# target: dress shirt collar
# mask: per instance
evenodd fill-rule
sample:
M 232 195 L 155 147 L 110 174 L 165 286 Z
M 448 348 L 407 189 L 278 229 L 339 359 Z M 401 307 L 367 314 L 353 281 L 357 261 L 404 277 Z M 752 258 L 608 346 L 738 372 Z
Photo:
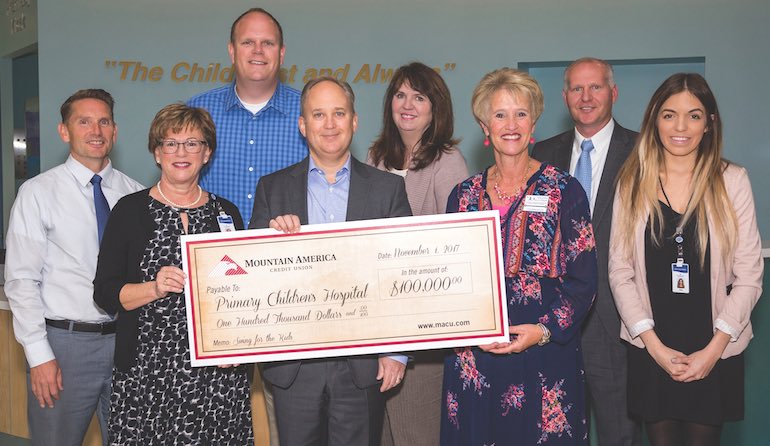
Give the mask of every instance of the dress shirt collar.
M 335 177 L 338 179 L 347 172 L 351 171 L 350 170 L 351 164 L 351 155 L 352 154 L 348 153 L 348 158 L 340 169 L 335 173 Z M 322 174 L 322 177 L 325 173 L 322 168 L 319 167 L 315 162 L 312 156 L 308 156 L 309 160 L 309 167 L 308 172 L 309 176 L 312 172 L 316 171 Z
M 609 149 L 609 144 L 614 128 L 614 119 L 611 118 L 605 126 L 590 138 L 584 136 L 575 128 L 574 147 L 577 148 L 578 157 L 581 151 L 580 147 L 583 141 L 589 138 L 593 144 L 594 148 L 597 152 L 600 151 L 604 152 Z
M 89 185 L 91 180 L 94 175 L 93 171 L 86 167 L 78 161 L 70 154 L 65 162 L 65 164 L 68 170 L 76 179 L 81 186 L 86 187 Z M 105 186 L 109 186 L 114 172 L 114 170 L 109 159 L 108 160 L 107 165 L 98 173 L 102 178 L 102 182 Z
M 286 86 L 279 81 L 277 85 L 274 93 L 270 99 L 260 112 L 268 109 L 273 108 L 285 115 L 289 115 L 291 111 L 291 107 L 286 92 Z M 235 87 L 237 87 L 234 80 L 224 97 L 225 107 L 229 112 L 233 107 L 237 107 L 245 109 L 236 93 Z

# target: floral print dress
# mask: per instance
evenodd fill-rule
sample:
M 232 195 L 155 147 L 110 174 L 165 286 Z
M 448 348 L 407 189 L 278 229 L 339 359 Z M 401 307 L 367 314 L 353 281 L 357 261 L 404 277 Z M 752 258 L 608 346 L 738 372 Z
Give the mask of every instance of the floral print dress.
M 585 417 L 584 373 L 580 343 L 580 326 L 593 301 L 597 279 L 595 248 L 588 203 L 581 185 L 566 173 L 548 164 L 542 164 L 538 172 L 530 178 L 525 189 L 501 218 L 505 279 L 510 325 L 542 323 L 551 331 L 551 342 L 543 346 L 534 345 L 522 353 L 505 355 L 486 353 L 475 347 L 459 348 L 445 360 L 441 435 L 441 445 L 481 446 L 528 445 L 587 445 L 587 425 Z M 458 184 L 449 199 L 448 212 L 467 212 L 493 209 L 486 191 L 486 170 Z M 524 211 L 524 195 L 549 196 L 546 212 Z

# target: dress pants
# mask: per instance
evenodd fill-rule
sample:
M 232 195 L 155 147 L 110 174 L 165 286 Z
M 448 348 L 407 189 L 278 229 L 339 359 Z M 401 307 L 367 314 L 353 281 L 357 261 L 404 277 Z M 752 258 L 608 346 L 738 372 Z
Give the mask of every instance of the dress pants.
M 295 380 L 288 388 L 272 387 L 281 446 L 351 446 L 379 445 L 381 432 L 384 401 L 378 385 L 361 389 L 354 384 L 347 359 L 330 359 L 303 360 Z
M 452 350 L 441 350 L 420 351 L 411 353 L 413 360 L 409 361 L 404 378 L 401 384 L 385 393 L 386 401 L 386 422 L 383 429 L 382 446 L 434 446 L 439 444 L 440 432 L 440 421 L 444 364 L 444 358 Z
M 629 417 L 627 401 L 627 350 L 618 336 L 614 338 L 609 338 L 595 310 L 584 325 L 582 335 L 582 345 L 585 373 L 589 399 L 588 406 L 595 422 L 598 439 L 595 443 L 600 446 L 641 446 L 641 430 L 639 424 Z
M 97 413 L 102 434 L 103 444 L 107 446 L 107 422 L 109 418 L 109 409 L 115 340 L 115 334 L 104 335 L 93 333 L 76 332 L 47 326 L 48 340 L 61 370 L 64 390 L 60 391 L 60 399 L 54 402 L 54 408 L 41 408 L 31 389 L 29 372 L 27 376 L 28 388 L 28 414 L 30 433 L 33 446 L 81 446 L 84 437 L 94 413 Z

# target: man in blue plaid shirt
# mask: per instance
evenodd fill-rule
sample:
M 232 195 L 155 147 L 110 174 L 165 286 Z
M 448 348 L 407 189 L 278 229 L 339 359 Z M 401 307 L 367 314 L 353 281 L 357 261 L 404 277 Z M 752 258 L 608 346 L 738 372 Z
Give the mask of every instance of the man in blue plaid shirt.
M 238 208 L 248 227 L 253 206 L 253 195 L 260 177 L 301 161 L 308 155 L 307 145 L 297 126 L 300 113 L 300 93 L 279 81 L 279 74 L 285 51 L 281 26 L 274 17 L 262 8 L 251 8 L 237 18 L 232 25 L 228 49 L 235 73 L 235 81 L 231 84 L 202 93 L 190 99 L 187 105 L 205 108 L 212 116 L 217 130 L 217 152 L 202 174 L 200 182 L 203 188 L 232 201 Z

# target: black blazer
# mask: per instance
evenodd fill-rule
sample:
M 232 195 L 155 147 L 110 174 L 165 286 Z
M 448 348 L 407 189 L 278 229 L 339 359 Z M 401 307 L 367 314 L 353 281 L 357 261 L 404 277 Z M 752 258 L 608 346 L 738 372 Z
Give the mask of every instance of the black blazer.
M 119 371 L 125 371 L 135 365 L 138 345 L 138 326 L 139 308 L 128 311 L 121 305 L 119 297 L 120 291 L 125 284 L 143 282 L 140 266 L 145 250 L 157 227 L 150 213 L 148 205 L 150 188 L 122 197 L 112 210 L 101 243 L 94 286 L 94 301 L 108 313 L 118 314 L 116 331 L 115 366 Z M 243 229 L 242 218 L 236 207 L 230 202 L 211 194 L 210 198 L 217 201 L 228 215 L 232 216 L 236 229 Z M 208 223 L 210 232 L 219 232 L 219 226 L 214 215 Z
M 412 216 L 405 189 L 404 178 L 367 166 L 351 156 L 351 169 L 346 221 L 407 216 Z M 301 224 L 308 224 L 307 189 L 309 158 L 305 158 L 303 161 L 261 178 L 258 182 L 250 225 L 250 229 L 268 227 L 270 219 L 281 215 L 292 214 L 299 216 Z M 347 357 L 355 385 L 360 388 L 377 385 L 376 377 L 378 369 L 377 354 Z M 272 384 L 282 388 L 287 388 L 295 381 L 302 361 L 285 361 L 263 364 L 263 377 Z
M 608 277 L 608 255 L 613 203 L 617 173 L 633 149 L 638 133 L 624 128 L 616 122 L 611 138 L 609 148 L 595 202 L 592 221 L 596 243 L 598 274 L 598 287 L 593 309 L 585 320 L 595 316 L 599 318 L 610 339 L 619 339 L 620 329 L 620 319 L 610 289 Z M 532 155 L 535 159 L 552 164 L 564 170 L 569 171 L 574 138 L 574 128 L 561 134 L 535 144 Z

